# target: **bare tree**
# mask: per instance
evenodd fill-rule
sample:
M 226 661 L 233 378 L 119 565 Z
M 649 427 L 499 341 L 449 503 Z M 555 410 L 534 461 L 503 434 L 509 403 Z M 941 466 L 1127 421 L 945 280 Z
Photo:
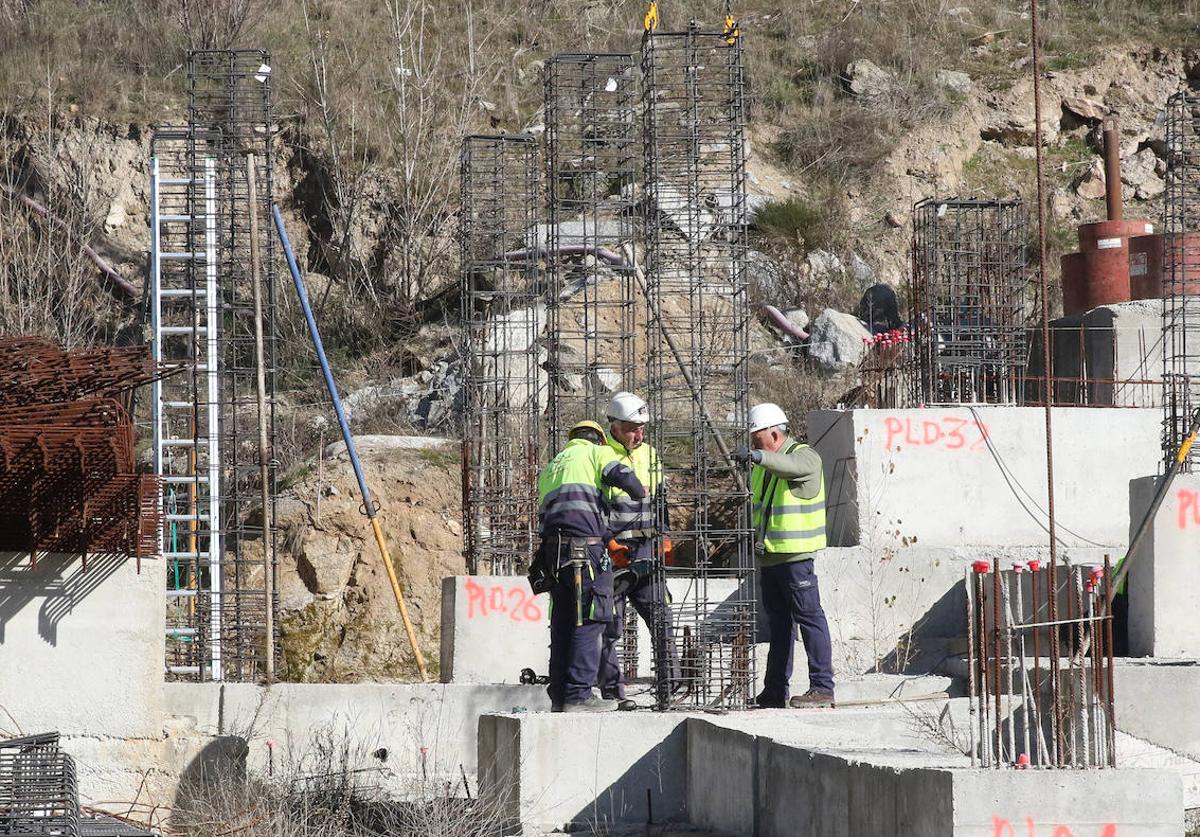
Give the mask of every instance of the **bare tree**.
M 102 232 L 103 211 L 96 192 L 98 158 L 83 134 L 69 130 L 56 110 L 53 74 L 48 74 L 45 90 L 45 109 L 38 119 L 25 119 L 25 133 L 12 129 L 0 135 L 0 244 L 0 335 L 36 334 L 55 338 L 68 348 L 94 343 L 121 314 L 99 283 L 99 271 L 80 244 L 97 239 Z M 34 197 L 47 214 L 37 214 L 21 196 Z M 0 113 L 12 111 L 0 106 Z
M 459 142 L 478 120 L 484 88 L 495 62 L 483 59 L 482 47 L 491 35 L 477 32 L 471 2 L 462 3 L 460 14 L 450 15 L 428 0 L 387 0 L 392 26 L 394 111 L 387 124 L 398 175 L 399 208 L 391 220 L 399 283 L 399 302 L 413 304 L 436 277 L 449 275 L 454 242 L 453 237 Z M 433 37 L 435 20 L 441 32 L 449 18 L 464 27 L 458 38 Z
M 230 49 L 260 12 L 262 5 L 261 0 L 179 0 L 176 10 L 176 18 L 190 49 Z

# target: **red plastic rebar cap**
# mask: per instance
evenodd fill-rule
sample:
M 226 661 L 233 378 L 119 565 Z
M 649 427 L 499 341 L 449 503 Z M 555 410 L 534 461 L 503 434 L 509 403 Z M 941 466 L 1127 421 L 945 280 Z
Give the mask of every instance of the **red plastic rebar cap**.
M 1035 559 L 1028 562 L 1028 566 L 1031 572 L 1036 572 L 1040 570 L 1040 561 Z
M 1021 753 L 1017 760 L 1016 765 L 1021 768 L 1026 768 L 1030 766 L 1030 756 L 1026 753 Z
M 1020 562 L 1014 562 L 1012 566 L 1012 570 L 1016 573 L 1021 573 L 1025 572 L 1027 568 L 1025 564 Z
M 986 573 L 990 570 L 991 564 L 985 560 L 981 560 L 979 561 L 975 561 L 972 566 L 974 572 L 979 574 Z

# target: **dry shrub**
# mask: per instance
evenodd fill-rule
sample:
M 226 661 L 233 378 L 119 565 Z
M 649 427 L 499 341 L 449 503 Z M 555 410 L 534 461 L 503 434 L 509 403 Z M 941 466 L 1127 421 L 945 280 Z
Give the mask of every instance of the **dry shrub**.
M 338 728 L 331 725 L 314 728 L 306 741 L 274 748 L 280 750 L 280 763 L 273 763 L 266 776 L 246 771 L 247 736 L 219 738 L 183 781 L 171 819 L 171 829 L 191 837 L 218 837 L 235 833 L 253 837 L 478 837 L 499 833 L 504 809 L 503 796 L 481 800 L 467 798 L 463 784 L 413 775 L 408 782 L 397 782 L 388 764 L 388 750 L 352 735 L 348 726 Z

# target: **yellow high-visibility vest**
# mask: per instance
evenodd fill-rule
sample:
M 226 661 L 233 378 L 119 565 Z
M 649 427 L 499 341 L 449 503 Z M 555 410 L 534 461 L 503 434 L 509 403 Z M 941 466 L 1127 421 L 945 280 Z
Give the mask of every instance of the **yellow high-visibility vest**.
M 796 495 L 787 480 L 777 478 L 761 466 L 754 466 L 751 476 L 752 517 L 755 530 L 763 533 L 763 549 L 769 553 L 805 553 L 818 551 L 827 546 L 824 478 L 822 473 L 818 493 L 815 498 L 803 499 Z M 790 453 L 807 445 L 794 442 L 785 453 Z M 764 513 L 768 515 L 765 528 L 762 523 Z

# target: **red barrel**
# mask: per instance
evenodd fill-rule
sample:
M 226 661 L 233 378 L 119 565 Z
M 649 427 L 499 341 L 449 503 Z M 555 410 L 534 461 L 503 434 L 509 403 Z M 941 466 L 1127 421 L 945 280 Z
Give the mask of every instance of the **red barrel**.
M 1064 255 L 1061 259 L 1064 315 L 1084 312 L 1098 306 L 1125 302 L 1131 299 L 1131 286 L 1129 246 L 1132 236 L 1143 236 L 1154 229 L 1152 223 L 1142 220 L 1115 220 L 1081 225 L 1077 231 L 1081 252 Z

